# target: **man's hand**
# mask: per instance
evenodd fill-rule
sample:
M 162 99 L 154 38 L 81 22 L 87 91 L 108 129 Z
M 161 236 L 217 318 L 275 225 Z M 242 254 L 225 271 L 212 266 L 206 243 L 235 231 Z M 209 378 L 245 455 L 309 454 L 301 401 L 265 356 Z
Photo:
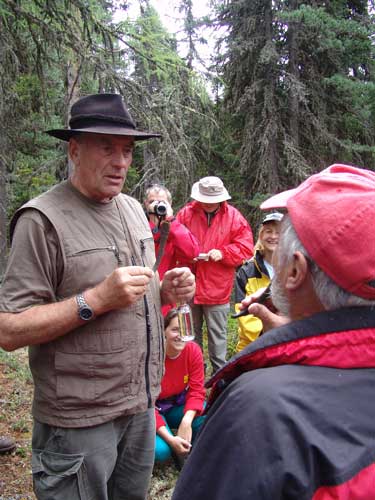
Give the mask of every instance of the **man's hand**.
M 159 218 L 154 212 L 155 212 L 155 205 L 159 203 L 159 202 L 160 201 L 156 200 L 150 204 L 148 208 L 148 212 L 149 220 L 152 222 L 156 225 L 158 225 L 160 219 Z M 167 211 L 166 214 L 165 218 L 168 218 L 173 217 L 173 210 L 171 206 L 168 202 L 163 200 L 163 202 L 166 206 Z
M 93 288 L 84 293 L 87 302 L 93 309 L 95 313 L 99 315 L 111 310 L 120 309 L 132 305 L 142 298 L 146 292 L 148 285 L 154 274 L 150 268 L 138 266 L 130 266 L 128 267 L 120 267 L 116 269 L 103 281 Z
M 223 255 L 221 251 L 217 249 L 211 249 L 208 253 L 209 258 L 214 261 L 216 262 L 221 260 L 223 259 Z
M 262 320 L 263 326 L 263 331 L 265 332 L 274 328 L 281 326 L 290 322 L 290 318 L 278 314 L 273 312 L 265 305 L 261 304 L 257 302 L 260 297 L 267 288 L 261 288 L 251 295 L 247 297 L 241 301 L 242 307 L 241 309 L 247 308 L 249 313 L 257 317 Z
M 195 293 L 195 278 L 190 269 L 186 267 L 176 268 L 165 272 L 161 286 L 161 296 L 162 304 L 184 303 L 190 301 L 193 297 Z
M 250 314 L 252 314 L 262 320 L 263 326 L 263 332 L 266 332 L 274 328 L 282 326 L 290 322 L 291 321 L 289 317 L 284 316 L 272 312 L 264 305 L 256 303 L 252 303 L 248 309 Z

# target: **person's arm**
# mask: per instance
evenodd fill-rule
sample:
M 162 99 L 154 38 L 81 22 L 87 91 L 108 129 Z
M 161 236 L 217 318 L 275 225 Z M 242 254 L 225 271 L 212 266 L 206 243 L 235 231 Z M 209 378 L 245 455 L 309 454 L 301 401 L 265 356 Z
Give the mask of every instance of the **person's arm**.
M 254 261 L 248 261 L 236 273 L 234 292 L 235 290 L 235 312 L 238 312 L 243 309 L 242 301 L 244 300 L 246 296 L 254 293 L 259 285 L 264 280 L 256 279 L 254 277 Z M 254 316 L 249 314 L 249 315 L 238 317 L 238 328 L 239 340 L 237 346 L 237 351 L 241 350 L 249 343 L 257 339 L 263 328 L 261 320 Z M 265 281 L 264 286 L 267 284 Z
M 197 412 L 194 410 L 187 410 L 184 414 L 184 415 L 180 423 L 177 433 L 177 435 L 184 439 L 186 441 L 190 443 L 191 443 L 192 439 L 192 424 L 194 419 Z
M 204 362 L 202 352 L 199 346 L 191 342 L 185 349 L 190 349 L 187 354 L 189 379 L 188 382 L 188 388 L 184 408 L 184 415 L 179 426 L 177 434 L 190 442 L 192 438 L 192 423 L 196 415 L 202 413 L 204 406 L 205 395 L 206 393 L 204 386 Z
M 206 393 L 204 385 L 204 362 L 201 348 L 195 343 L 189 343 L 184 350 L 190 349 L 187 353 L 189 379 L 188 380 L 188 389 L 185 400 L 184 411 L 185 414 L 192 409 L 196 414 L 201 414 L 203 410 Z
M 68 333 L 85 322 L 78 317 L 78 311 L 75 296 L 64 301 L 41 305 L 37 305 L 18 313 L 0 313 L 0 346 L 4 349 L 10 351 L 24 346 L 48 342 Z M 99 316 L 109 311 L 129 306 L 133 304 L 142 298 L 153 275 L 152 269 L 136 266 L 122 267 L 116 269 L 103 281 L 94 288 L 84 291 L 84 297 L 89 306 L 93 309 L 95 316 Z
M 174 435 L 170 433 L 166 426 L 162 426 L 157 429 L 157 433 L 177 454 L 182 455 L 187 455 L 190 451 L 191 445 L 189 441 L 178 435 L 174 436 Z
M 200 252 L 200 247 L 199 243 L 193 234 L 182 224 L 176 219 L 171 221 L 169 237 L 171 242 L 173 243 L 175 254 L 176 259 L 180 262 L 186 262 L 190 263 Z
M 237 212 L 234 218 L 232 227 L 227 229 L 231 232 L 231 239 L 230 243 L 214 249 L 209 252 L 211 259 L 216 261 L 220 261 L 225 265 L 232 267 L 236 267 L 242 264 L 247 259 L 251 258 L 253 254 L 253 237 L 251 229 L 245 218 L 238 212 Z M 221 254 L 221 258 L 216 254 L 219 250 Z

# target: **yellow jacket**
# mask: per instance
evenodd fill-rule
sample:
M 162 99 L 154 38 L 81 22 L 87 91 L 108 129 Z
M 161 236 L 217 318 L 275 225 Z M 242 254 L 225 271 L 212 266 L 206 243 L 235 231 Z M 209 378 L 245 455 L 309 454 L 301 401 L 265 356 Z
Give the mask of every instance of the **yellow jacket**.
M 235 288 L 235 312 L 239 311 L 241 301 L 247 296 L 251 295 L 261 288 L 266 287 L 270 282 L 270 278 L 267 270 L 264 264 L 263 256 L 257 250 L 254 257 L 243 264 L 236 273 Z M 238 332 L 238 342 L 235 350 L 239 352 L 247 345 L 258 338 L 263 328 L 262 321 L 258 318 L 252 315 L 249 315 L 238 318 L 239 325 Z

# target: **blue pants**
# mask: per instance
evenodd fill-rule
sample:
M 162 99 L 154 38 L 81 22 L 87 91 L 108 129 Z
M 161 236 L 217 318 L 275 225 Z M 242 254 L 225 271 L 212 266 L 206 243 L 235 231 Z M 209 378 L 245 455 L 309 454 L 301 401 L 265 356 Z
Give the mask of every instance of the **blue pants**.
M 174 429 L 178 428 L 183 417 L 184 413 L 183 414 L 184 406 L 182 405 L 180 406 L 174 406 L 163 415 L 162 416 L 165 422 L 168 431 L 172 434 L 171 428 Z M 155 453 L 155 461 L 165 461 L 171 457 L 172 451 L 170 447 L 160 436 L 156 434 Z M 193 437 L 193 441 L 205 418 L 204 416 L 198 416 L 194 418 L 192 425 Z

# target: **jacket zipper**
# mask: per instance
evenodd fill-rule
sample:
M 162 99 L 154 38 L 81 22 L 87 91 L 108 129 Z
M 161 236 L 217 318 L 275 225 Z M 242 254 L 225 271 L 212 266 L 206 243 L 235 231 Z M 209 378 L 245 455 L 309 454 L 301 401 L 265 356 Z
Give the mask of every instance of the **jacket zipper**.
M 100 251 L 109 251 L 113 252 L 117 260 L 119 260 L 119 252 L 118 248 L 114 245 L 109 245 L 109 246 L 93 248 L 92 249 L 82 250 L 73 254 L 72 257 L 80 256 L 81 255 L 94 253 Z
M 145 312 L 146 326 L 146 348 L 145 371 L 145 377 L 146 391 L 148 404 L 148 408 L 152 408 L 152 401 L 150 387 L 149 367 L 151 350 L 151 323 L 150 319 L 149 306 L 146 295 L 144 295 L 143 299 Z M 145 266 L 144 259 L 145 246 L 143 241 L 141 239 L 140 243 L 141 251 L 141 257 L 142 265 Z M 137 264 L 133 255 L 131 258 L 133 266 Z

